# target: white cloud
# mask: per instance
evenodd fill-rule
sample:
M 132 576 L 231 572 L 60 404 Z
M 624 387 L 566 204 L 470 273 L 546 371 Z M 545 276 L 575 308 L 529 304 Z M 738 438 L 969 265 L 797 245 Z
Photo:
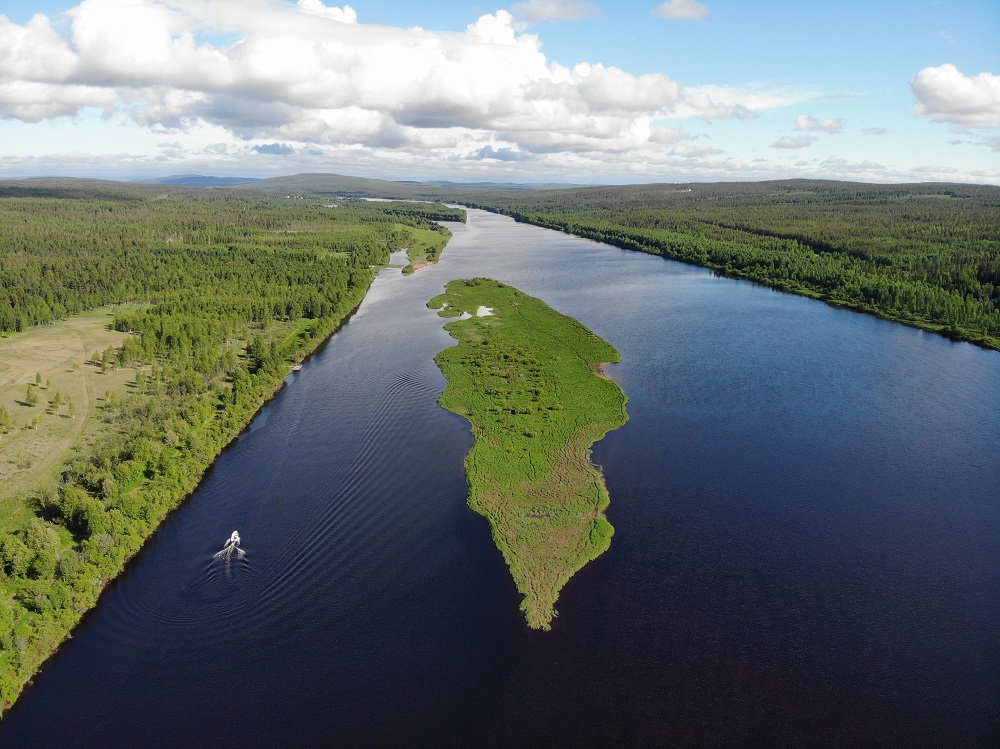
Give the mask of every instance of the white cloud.
M 819 164 L 821 171 L 835 175 L 839 177 L 865 181 L 883 181 L 887 179 L 892 179 L 894 175 L 888 174 L 886 166 L 869 160 L 858 162 L 852 162 L 832 155 Z
M 706 85 L 685 89 L 688 94 L 706 94 L 718 100 L 723 100 L 735 103 L 756 111 L 787 107 L 822 96 L 820 89 L 808 86 L 774 86 L 764 80 L 740 85 Z
M 516 6 L 520 16 L 504 11 L 484 15 L 462 31 L 449 32 L 366 24 L 349 5 L 332 5 L 338 0 L 85 0 L 55 20 L 40 14 L 21 24 L 0 17 L 0 174 L 146 175 L 162 168 L 156 159 L 167 159 L 172 171 L 253 174 L 328 171 L 407 179 L 446 176 L 519 179 L 530 160 L 532 177 L 568 181 L 754 178 L 826 174 L 885 180 L 920 176 L 865 162 L 862 150 L 848 161 L 812 159 L 800 169 L 788 165 L 788 154 L 771 152 L 774 161 L 743 161 L 730 155 L 776 122 L 761 115 L 768 110 L 808 111 L 824 93 L 821 88 L 756 82 L 683 88 L 664 73 L 639 75 L 608 65 L 584 62 L 564 66 L 546 58 L 539 37 L 524 30 L 529 21 L 568 20 L 599 12 L 591 2 L 525 0 Z M 688 142 L 706 136 L 688 134 L 672 120 L 732 121 L 717 127 L 718 149 Z M 955 115 L 941 103 L 924 114 L 968 127 L 981 127 L 989 106 Z M 1000 145 L 981 130 L 960 135 L 984 157 Z M 963 77 L 977 93 L 997 76 Z M 668 8 L 698 10 L 694 3 L 672 3 Z M 927 80 L 926 69 L 914 80 L 915 93 Z M 791 134 L 811 138 L 831 129 Z M 808 117 L 809 124 L 835 122 Z
M 649 140 L 650 142 L 664 145 L 668 145 L 684 141 L 690 140 L 691 136 L 687 132 L 682 129 L 677 129 L 669 127 L 658 127 L 650 130 Z
M 698 157 L 716 155 L 724 153 L 722 149 L 707 146 L 699 147 L 684 145 L 678 145 L 673 148 L 671 152 L 672 155 L 688 158 L 694 158 Z
M 781 149 L 797 149 L 809 147 L 813 144 L 816 138 L 808 137 L 795 138 L 790 136 L 783 136 L 773 143 L 771 147 Z
M 21 27 L 0 16 L 0 117 L 30 121 L 75 114 L 88 106 L 124 113 L 143 126 L 184 130 L 200 122 L 224 127 L 236 138 L 378 148 L 455 149 L 464 141 L 492 142 L 502 135 L 502 146 L 571 151 L 649 147 L 650 122 L 669 115 L 682 99 L 679 85 L 663 74 L 634 75 L 615 67 L 583 63 L 569 68 L 547 61 L 536 36 L 519 32 L 507 10 L 480 17 L 461 34 L 359 24 L 353 8 L 328 6 L 319 0 L 300 0 L 294 7 L 274 0 L 214 0 L 86 0 L 68 13 L 71 23 L 66 37 L 56 33 L 43 15 Z M 199 42 L 197 34 L 208 31 L 235 34 L 239 41 L 225 48 Z M 547 11 L 567 13 L 579 4 L 555 3 Z
M 751 120 L 757 118 L 760 111 L 785 107 L 819 97 L 819 91 L 813 87 L 797 86 L 776 87 L 764 82 L 753 82 L 742 85 L 705 85 L 683 89 L 681 101 L 670 116 L 671 118 L 696 117 L 706 120 L 723 119 Z
M 74 54 L 65 41 L 52 27 L 47 16 L 37 14 L 24 26 L 18 26 L 0 14 L 0 80 L 11 81 L 31 81 L 38 82 L 58 80 L 67 76 L 73 71 L 76 60 Z
M 886 128 L 882 127 L 869 127 L 871 128 L 866 128 L 862 131 L 864 134 L 871 135 L 880 136 L 885 135 L 889 132 Z
M 343 23 L 356 23 L 358 18 L 357 13 L 350 5 L 346 5 L 341 8 L 337 7 L 326 6 L 321 0 L 298 0 L 297 7 L 307 13 Z
M 921 69 L 910 85 L 918 101 L 914 112 L 939 122 L 946 122 L 974 128 L 1000 128 L 1000 75 L 984 72 L 974 76 L 966 76 L 954 64 L 945 64 Z
M 103 107 L 112 106 L 117 98 L 113 90 L 77 85 L 59 85 L 18 80 L 8 81 L 0 79 L 0 118 L 10 118 L 35 123 L 54 117 L 74 115 L 83 107 Z
M 689 112 L 707 121 L 715 119 L 726 119 L 751 120 L 758 117 L 758 113 L 740 103 L 725 102 L 715 101 L 710 94 L 704 92 L 690 91 L 685 94 L 683 102 L 687 109 L 680 109 L 678 114 Z
M 925 165 L 914 168 L 912 171 L 918 174 L 925 174 L 940 175 L 942 174 L 953 175 L 958 173 L 958 169 L 954 167 L 931 165 Z
M 511 7 L 511 12 L 518 21 L 526 25 L 536 24 L 548 21 L 567 20 L 571 21 L 600 16 L 600 10 L 594 3 L 583 0 L 527 0 L 523 2 L 516 2 Z
M 650 12 L 655 17 L 667 20 L 700 20 L 709 14 L 709 8 L 704 4 L 695 0 L 669 0 Z
M 843 127 L 841 119 L 826 119 L 820 120 L 815 118 L 808 114 L 800 114 L 795 121 L 795 130 L 806 131 L 833 133 L 840 133 Z

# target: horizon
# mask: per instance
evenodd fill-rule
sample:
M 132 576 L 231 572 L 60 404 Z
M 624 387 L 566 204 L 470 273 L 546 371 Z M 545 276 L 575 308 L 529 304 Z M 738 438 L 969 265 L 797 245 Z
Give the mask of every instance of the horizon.
M 689 0 L 607 3 L 578 0 L 523 0 L 490 10 L 449 1 L 428 9 L 394 1 L 326 5 L 320 0 L 8 0 L 0 22 L 0 179 L 79 177 L 133 182 L 186 174 L 260 179 L 303 173 L 332 173 L 390 181 L 602 185 L 816 179 L 884 184 L 945 182 L 1000 185 L 1000 8 L 986 1 L 844 2 L 835 7 Z
M 549 186 L 553 189 L 580 189 L 606 187 L 631 187 L 665 185 L 707 185 L 803 181 L 880 186 L 909 186 L 932 185 L 1000 188 L 1000 184 L 985 182 L 966 182 L 939 180 L 905 181 L 884 182 L 803 176 L 799 177 L 750 179 L 690 180 L 686 182 L 665 180 L 641 182 L 598 182 L 588 184 L 550 181 L 503 181 L 486 179 L 463 181 L 440 179 L 417 180 L 409 179 L 389 179 L 331 172 L 297 172 L 259 177 L 195 173 L 168 174 L 132 179 L 83 175 L 37 175 L 18 177 L 7 177 L 0 174 L 0 183 L 7 182 L 58 180 L 90 180 L 112 182 L 124 184 L 163 184 L 165 180 L 185 178 L 196 179 L 244 180 L 244 184 L 297 177 L 323 177 L 370 180 L 400 184 L 427 185 L 452 185 L 458 188 L 482 185 L 508 186 L 516 188 Z M 165 186 L 184 187 L 202 187 L 210 189 L 241 186 L 237 184 L 225 185 L 204 185 L 180 183 Z

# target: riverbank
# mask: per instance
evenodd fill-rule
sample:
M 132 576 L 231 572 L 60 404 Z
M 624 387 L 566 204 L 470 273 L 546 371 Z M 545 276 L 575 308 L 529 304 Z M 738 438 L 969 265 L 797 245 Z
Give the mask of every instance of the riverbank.
M 115 198 L 95 188 L 67 198 L 19 197 L 0 202 L 4 230 L 0 232 L 0 255 L 14 248 L 23 260 L 0 301 L 0 325 L 13 333 L 3 344 L 11 359 L 0 365 L 0 439 L 14 451 L 1 475 L 13 477 L 0 496 L 0 710 L 5 710 L 163 521 L 196 488 L 209 467 L 283 385 L 291 368 L 326 341 L 359 306 L 375 276 L 409 235 L 393 226 L 410 219 L 385 212 L 390 208 L 353 205 L 332 212 L 319 206 L 258 199 L 252 207 L 219 192 L 150 197 L 140 189 Z M 78 314 L 111 302 L 110 313 L 88 329 Z M 43 267 L 50 285 L 40 289 L 35 280 Z M 4 390 L 4 365 L 13 391 Z
M 397 229 L 407 232 L 410 236 L 410 240 L 407 246 L 407 256 L 409 263 L 401 270 L 405 275 L 409 275 L 420 269 L 437 263 L 440 258 L 441 254 L 451 237 L 451 232 L 441 224 L 433 224 L 434 229 L 396 224 Z
M 449 282 L 446 292 L 428 303 L 444 317 L 464 316 L 445 327 L 460 343 L 439 353 L 436 360 L 449 382 L 439 403 L 469 420 L 476 441 L 466 460 L 470 507 L 486 517 L 523 600 L 521 607 L 531 628 L 550 629 L 560 591 L 575 572 L 609 548 L 613 530 L 604 513 L 610 500 L 600 470 L 590 462 L 590 446 L 627 421 L 625 394 L 614 382 L 596 375 L 601 364 L 621 360 L 617 351 L 580 323 L 509 286 L 487 279 Z
M 132 514 L 139 512 L 145 522 L 128 524 L 123 514 L 102 523 L 97 517 L 98 509 L 77 492 L 65 489 L 36 491 L 44 518 L 62 514 L 87 514 L 80 527 L 56 530 L 40 518 L 30 521 L 24 543 L 17 545 L 17 536 L 7 536 L 0 549 L 5 567 L 5 594 L 0 601 L 0 613 L 4 647 L 0 651 L 0 708 L 7 710 L 35 674 L 69 636 L 83 615 L 98 604 L 101 593 L 124 569 L 170 513 L 177 509 L 198 486 L 207 470 L 285 385 L 289 365 L 303 362 L 343 326 L 359 306 L 369 286 L 359 287 L 349 309 L 342 315 L 330 317 L 284 340 L 285 363 L 262 376 L 220 411 L 189 427 L 173 446 L 156 457 L 169 467 L 116 492 L 116 505 Z M 120 395 L 105 398 L 99 418 L 111 422 L 114 411 L 122 412 L 138 403 L 123 401 Z M 78 553 L 65 546 L 85 530 L 91 535 L 101 531 L 93 546 L 84 541 Z M 54 566 L 51 585 L 39 560 L 50 557 Z M 23 569 L 10 569 L 19 563 L 14 554 L 22 551 Z M 26 611 L 18 616 L 16 604 L 20 602 Z M 80 503 L 67 512 L 70 501 Z M 30 544 L 34 540 L 42 547 L 37 550 Z
M 1000 194 L 991 186 L 901 185 L 860 185 L 809 181 L 695 185 L 682 192 L 670 186 L 638 186 L 497 195 L 465 204 L 510 216 L 520 222 L 712 269 L 723 276 L 750 280 L 775 289 L 815 299 L 989 349 L 1000 350 L 1000 314 L 995 290 L 1000 279 L 997 255 L 1000 239 L 991 220 Z

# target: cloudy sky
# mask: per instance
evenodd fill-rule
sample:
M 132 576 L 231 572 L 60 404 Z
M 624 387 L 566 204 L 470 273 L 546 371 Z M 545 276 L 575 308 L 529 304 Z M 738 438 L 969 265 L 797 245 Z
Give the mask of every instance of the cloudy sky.
M 814 3 L 797 0 L 521 0 L 497 7 L 447 0 L 424 4 L 408 0 L 327 5 L 321 0 L 54 0 L 0 0 L 0 177 L 64 175 L 134 178 L 190 173 L 259 177 L 310 171 L 389 178 L 599 183 L 767 179 L 801 177 L 879 181 L 955 181 L 1000 184 L 1000 3 L 990 0 L 846 0 Z

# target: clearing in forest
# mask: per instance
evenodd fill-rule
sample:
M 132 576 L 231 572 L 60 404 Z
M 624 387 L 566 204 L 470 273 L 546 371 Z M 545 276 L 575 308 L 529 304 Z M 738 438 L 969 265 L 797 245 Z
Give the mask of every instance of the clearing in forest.
M 97 409 L 107 393 L 123 394 L 135 372 L 102 366 L 101 360 L 93 360 L 94 354 L 102 355 L 110 347 L 117 349 L 128 335 L 110 329 L 114 315 L 127 308 L 116 306 L 102 308 L 48 325 L 35 326 L 23 332 L 0 337 L 0 479 L 0 533 L 6 533 L 34 514 L 26 504 L 38 489 L 51 484 L 76 449 L 101 428 Z

